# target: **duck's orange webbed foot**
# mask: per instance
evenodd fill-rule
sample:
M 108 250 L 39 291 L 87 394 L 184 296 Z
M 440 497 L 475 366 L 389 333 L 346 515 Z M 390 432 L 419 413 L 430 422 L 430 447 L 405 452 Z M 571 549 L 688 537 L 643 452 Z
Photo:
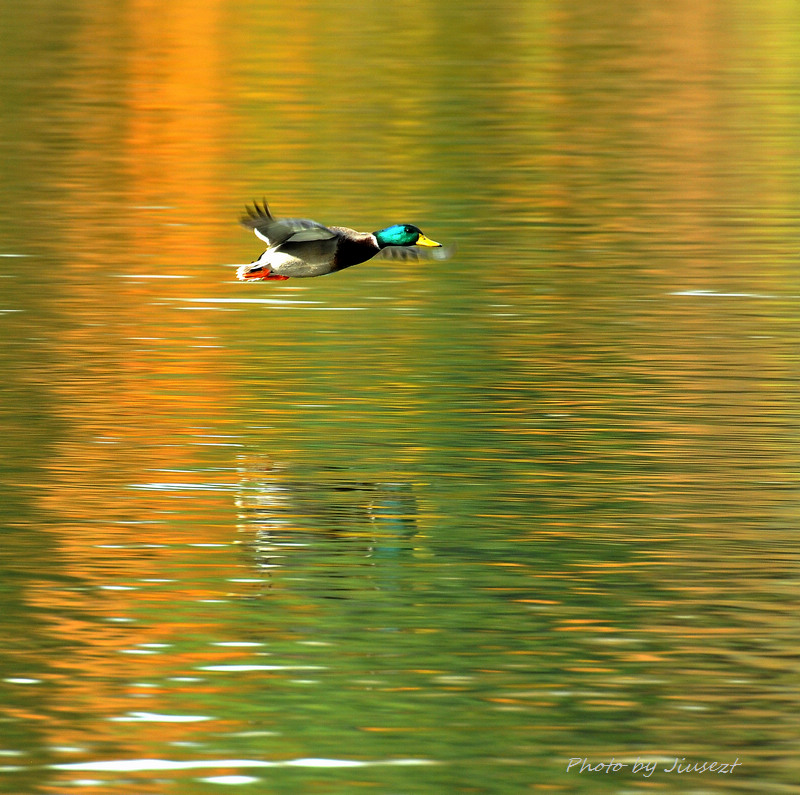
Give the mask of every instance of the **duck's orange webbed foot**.
M 237 278 L 244 281 L 267 280 L 285 280 L 289 278 L 288 276 L 280 275 L 273 272 L 262 266 L 262 267 L 247 265 L 239 268 L 237 272 Z

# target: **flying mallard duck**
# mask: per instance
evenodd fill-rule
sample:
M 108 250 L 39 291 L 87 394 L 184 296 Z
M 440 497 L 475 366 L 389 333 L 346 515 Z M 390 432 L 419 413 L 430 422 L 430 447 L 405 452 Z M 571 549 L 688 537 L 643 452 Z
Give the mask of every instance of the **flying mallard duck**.
M 451 253 L 438 243 L 426 237 L 418 227 L 408 224 L 396 224 L 372 233 L 362 233 L 346 227 L 327 227 L 308 219 L 273 217 L 266 202 L 254 203 L 254 208 L 246 207 L 247 213 L 240 222 L 269 246 L 255 262 L 240 266 L 237 271 L 237 278 L 244 281 L 265 280 L 283 280 L 293 277 L 311 277 L 325 275 L 366 261 L 376 256 L 415 259 L 425 255 L 443 260 Z

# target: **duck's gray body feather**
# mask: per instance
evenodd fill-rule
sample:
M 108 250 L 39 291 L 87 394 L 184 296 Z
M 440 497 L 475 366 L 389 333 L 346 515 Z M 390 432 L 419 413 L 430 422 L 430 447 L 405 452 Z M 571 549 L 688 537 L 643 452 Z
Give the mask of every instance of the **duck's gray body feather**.
M 244 226 L 253 230 L 258 237 L 267 243 L 268 247 L 255 262 L 241 268 L 240 279 L 246 274 L 266 268 L 273 273 L 289 277 L 314 277 L 334 272 L 368 260 L 381 250 L 374 236 L 343 227 L 327 227 L 310 219 L 290 218 L 274 219 L 265 202 L 263 208 L 256 205 L 254 210 L 248 209 L 248 215 L 241 220 Z

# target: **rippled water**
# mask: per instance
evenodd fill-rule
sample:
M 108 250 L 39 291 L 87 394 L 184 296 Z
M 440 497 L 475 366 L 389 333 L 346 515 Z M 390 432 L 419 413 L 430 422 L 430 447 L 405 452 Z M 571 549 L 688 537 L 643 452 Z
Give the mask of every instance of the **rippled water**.
M 41 1 L 7 10 L 7 48 L 1 57 L 0 322 L 3 385 L 0 394 L 0 630 L 0 792 L 10 793 L 388 792 L 797 792 L 798 351 L 799 347 L 797 75 L 800 31 L 793 6 L 562 3 L 466 5 L 301 5 L 289 14 L 270 3 L 60 4 Z M 231 265 L 256 258 L 261 244 L 235 223 L 244 203 L 264 194 L 278 213 L 372 230 L 398 220 L 418 223 L 432 238 L 459 244 L 453 261 L 433 264 L 374 261 L 326 278 L 259 284 L 236 283 Z M 731 771 L 677 772 L 686 763 L 740 763 Z

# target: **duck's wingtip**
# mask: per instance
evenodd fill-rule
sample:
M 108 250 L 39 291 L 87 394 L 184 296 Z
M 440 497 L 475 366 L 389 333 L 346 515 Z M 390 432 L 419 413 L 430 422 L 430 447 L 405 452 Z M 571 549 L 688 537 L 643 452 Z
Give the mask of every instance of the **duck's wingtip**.
M 257 201 L 253 201 L 253 206 L 245 205 L 245 215 L 241 217 L 240 222 L 245 226 L 252 229 L 254 223 L 274 220 L 266 199 L 262 198 L 262 203 L 260 207 Z
M 391 246 L 383 248 L 376 256 L 383 259 L 406 261 L 420 260 L 427 261 L 444 261 L 450 259 L 455 255 L 457 248 L 455 242 L 443 245 L 439 245 L 435 247 L 401 246 Z
M 435 260 L 448 260 L 456 255 L 458 248 L 456 242 L 443 245 L 441 243 L 439 247 L 429 250 L 429 257 Z

